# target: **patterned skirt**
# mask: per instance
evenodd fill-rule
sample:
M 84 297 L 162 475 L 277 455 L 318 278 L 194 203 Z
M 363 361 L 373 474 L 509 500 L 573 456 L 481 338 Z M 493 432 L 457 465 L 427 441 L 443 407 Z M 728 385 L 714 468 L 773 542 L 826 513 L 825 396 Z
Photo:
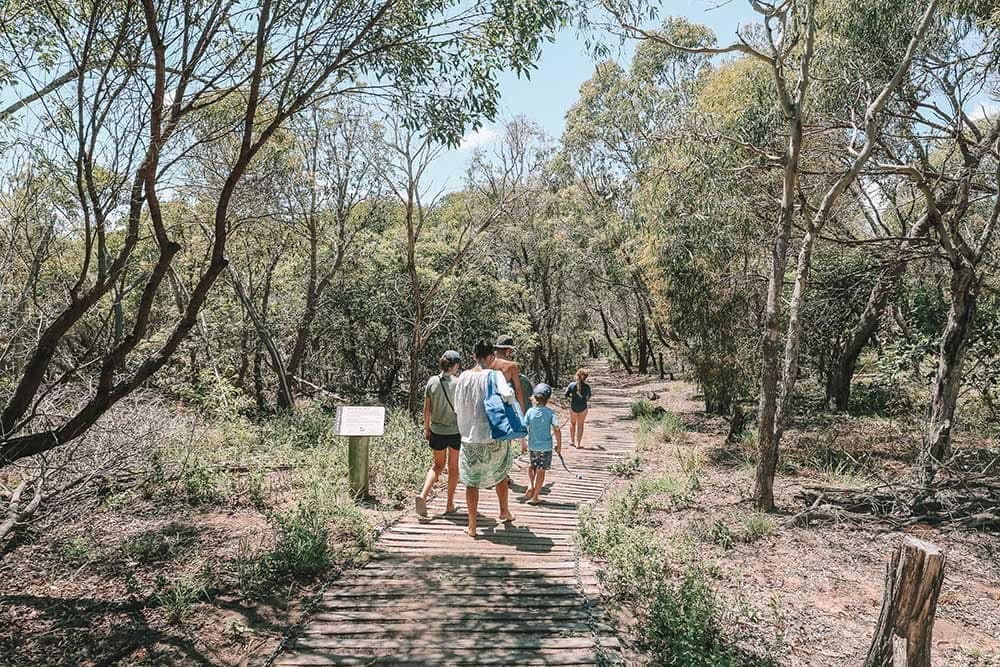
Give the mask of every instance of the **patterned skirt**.
M 510 444 L 506 442 L 489 441 L 480 443 L 462 443 L 461 449 L 459 453 L 459 473 L 461 481 L 467 486 L 478 488 L 491 488 L 506 478 L 512 466 L 513 460 L 513 454 Z

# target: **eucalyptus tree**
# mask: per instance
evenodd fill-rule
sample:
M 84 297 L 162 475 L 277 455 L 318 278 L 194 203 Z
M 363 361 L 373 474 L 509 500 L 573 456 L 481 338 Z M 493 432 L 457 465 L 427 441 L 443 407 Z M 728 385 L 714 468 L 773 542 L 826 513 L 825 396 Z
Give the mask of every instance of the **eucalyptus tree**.
M 674 141 L 687 121 L 687 113 L 708 70 L 708 59 L 701 55 L 678 52 L 655 42 L 640 43 L 627 69 L 614 61 L 599 62 L 594 75 L 581 86 L 579 99 L 567 113 L 567 126 L 562 138 L 562 159 L 572 170 L 591 204 L 593 222 L 601 228 L 604 247 L 592 253 L 609 282 L 598 289 L 612 288 L 619 296 L 616 303 L 603 304 L 598 298 L 596 307 L 607 344 L 630 373 L 634 364 L 640 373 L 646 373 L 652 356 L 654 336 L 665 348 L 668 344 L 660 316 L 649 299 L 650 279 L 643 267 L 641 250 L 650 212 L 644 202 L 650 189 L 674 174 L 655 159 L 661 143 Z M 696 45 L 710 39 L 710 33 L 702 27 L 679 19 L 668 22 L 664 28 L 675 41 Z M 629 329 L 634 313 L 636 357 L 633 361 Z M 613 311 L 620 310 L 625 325 L 613 334 L 618 319 Z
M 515 120 L 507 124 L 503 136 L 490 155 L 478 150 L 470 165 L 466 187 L 463 191 L 446 195 L 434 191 L 426 176 L 427 169 L 440 154 L 443 147 L 431 137 L 397 126 L 386 144 L 394 157 L 384 175 L 387 184 L 401 204 L 405 231 L 404 269 L 410 296 L 410 307 L 407 317 L 411 331 L 408 352 L 408 409 L 413 416 L 417 413 L 420 394 L 421 355 L 432 335 L 444 319 L 451 304 L 439 298 L 448 280 L 459 268 L 474 246 L 483 243 L 485 235 L 505 225 L 515 224 L 526 199 L 531 193 L 528 187 L 544 157 L 544 150 L 538 146 L 537 133 L 524 121 Z M 430 269 L 420 256 L 421 244 L 429 233 L 434 233 L 439 243 L 443 242 L 452 249 L 437 267 Z
M 21 136 L 31 135 L 54 159 L 70 166 L 69 190 L 75 193 L 80 213 L 66 224 L 78 233 L 82 252 L 63 300 L 51 304 L 34 345 L 28 348 L 0 413 L 0 465 L 49 450 L 80 436 L 104 413 L 166 365 L 193 328 L 215 282 L 226 271 L 231 204 L 251 161 L 299 114 L 326 97 L 350 95 L 408 99 L 399 109 L 405 125 L 426 127 L 437 141 L 456 143 L 467 127 L 496 112 L 497 86 L 493 72 L 507 67 L 523 72 L 532 65 L 542 40 L 558 25 L 566 5 L 560 2 L 523 3 L 509 0 L 473 4 L 444 0 L 414 4 L 387 0 L 333 6 L 301 0 L 189 0 L 166 4 L 92 0 L 75 4 L 48 3 L 4 13 L 0 47 L 17 106 L 4 119 Z M 164 205 L 183 178 L 183 159 L 198 141 L 190 130 L 195 113 L 228 101 L 226 129 L 237 147 L 207 218 L 211 238 L 181 314 L 165 307 L 161 288 L 175 259 L 186 251 L 164 221 Z M 128 305 L 121 326 L 100 329 L 101 336 L 74 368 L 54 363 L 70 332 L 87 316 L 111 317 L 119 305 Z M 67 418 L 44 418 L 42 403 L 50 387 L 93 367 L 93 382 Z M 46 49 L 24 49 L 23 35 L 43 35 Z M 70 63 L 68 71 L 59 71 L 58 63 Z
M 817 238 L 835 213 L 840 199 L 866 167 L 879 140 L 883 108 L 903 79 L 934 18 L 938 0 L 928 1 L 913 33 L 898 56 L 888 80 L 868 81 L 868 72 L 847 70 L 850 75 L 858 75 L 858 114 L 849 119 L 851 132 L 840 140 L 835 139 L 845 121 L 808 136 L 828 150 L 839 151 L 838 166 L 817 189 L 815 201 L 803 201 L 803 153 L 808 147 L 806 129 L 811 120 L 809 113 L 816 96 L 816 65 L 827 45 L 818 37 L 821 3 L 816 0 L 791 0 L 774 4 L 751 2 L 751 7 L 760 16 L 761 25 L 754 35 L 737 33 L 736 41 L 724 46 L 677 44 L 668 34 L 642 27 L 642 19 L 651 13 L 650 3 L 606 1 L 604 5 L 627 35 L 687 53 L 706 55 L 742 54 L 762 62 L 770 72 L 775 99 L 785 121 L 786 143 L 781 151 L 767 158 L 782 171 L 782 188 L 771 245 L 771 257 L 766 304 L 762 326 L 760 390 L 758 413 L 758 463 L 754 494 L 755 505 L 762 510 L 774 509 L 773 485 L 781 438 L 787 425 L 798 374 L 802 307 Z M 783 307 L 782 293 L 794 223 L 801 211 L 807 215 L 798 253 L 795 276 L 787 311 Z
M 971 109 L 1000 71 L 997 27 L 982 23 L 967 22 L 957 26 L 950 48 L 923 66 L 924 85 L 913 93 L 907 119 L 912 126 L 908 152 L 892 154 L 892 162 L 881 165 L 885 170 L 905 176 L 917 188 L 924 207 L 923 217 L 949 270 L 948 313 L 941 335 L 922 458 L 922 482 L 932 483 L 939 467 L 951 458 L 951 435 L 954 427 L 966 356 L 973 337 L 978 302 L 985 277 L 995 268 L 999 257 L 996 238 L 1000 215 L 1000 114 L 974 119 Z

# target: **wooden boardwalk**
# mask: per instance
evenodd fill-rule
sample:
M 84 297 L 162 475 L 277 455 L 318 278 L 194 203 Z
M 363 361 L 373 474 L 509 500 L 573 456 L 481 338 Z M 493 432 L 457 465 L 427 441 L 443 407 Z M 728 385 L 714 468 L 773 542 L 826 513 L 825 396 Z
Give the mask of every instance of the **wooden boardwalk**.
M 495 492 L 482 490 L 478 540 L 465 535 L 464 487 L 460 484 L 457 495 L 458 514 L 443 516 L 444 496 L 441 492 L 430 505 L 430 521 L 409 517 L 381 534 L 373 560 L 365 567 L 346 574 L 329 588 L 300 633 L 273 661 L 279 665 L 384 664 L 451 665 L 455 664 L 532 665 L 620 664 L 617 640 L 599 605 L 595 569 L 576 555 L 573 540 L 579 506 L 597 501 L 612 477 L 607 466 L 634 448 L 634 429 L 628 420 L 628 391 L 607 388 L 611 381 L 599 366 L 592 377 L 595 395 L 589 415 L 584 449 L 572 449 L 566 444 L 563 453 L 573 474 L 566 473 L 556 459 L 546 478 L 545 502 L 533 507 L 520 500 L 527 478 L 526 460 L 514 463 L 511 510 L 517 516 L 512 524 L 497 523 L 498 509 Z

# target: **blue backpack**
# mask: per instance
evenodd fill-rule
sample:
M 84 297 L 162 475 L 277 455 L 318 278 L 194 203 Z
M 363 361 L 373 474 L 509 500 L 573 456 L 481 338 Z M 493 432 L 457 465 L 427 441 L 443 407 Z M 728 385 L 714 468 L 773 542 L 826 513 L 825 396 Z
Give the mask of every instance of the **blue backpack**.
M 516 400 L 509 403 L 505 402 L 496 388 L 496 375 L 498 371 L 491 370 L 487 384 L 487 393 L 483 403 L 490 426 L 491 436 L 494 440 L 501 441 L 517 440 L 527 436 L 527 430 L 522 409 Z

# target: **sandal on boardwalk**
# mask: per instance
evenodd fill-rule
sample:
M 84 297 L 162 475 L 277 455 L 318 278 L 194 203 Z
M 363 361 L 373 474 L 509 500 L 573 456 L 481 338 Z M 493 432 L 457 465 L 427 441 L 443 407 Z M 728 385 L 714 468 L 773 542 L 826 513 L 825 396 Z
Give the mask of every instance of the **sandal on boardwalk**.
M 420 496 L 415 496 L 415 510 L 417 514 L 422 517 L 428 517 L 427 508 L 427 504 L 425 499 Z

